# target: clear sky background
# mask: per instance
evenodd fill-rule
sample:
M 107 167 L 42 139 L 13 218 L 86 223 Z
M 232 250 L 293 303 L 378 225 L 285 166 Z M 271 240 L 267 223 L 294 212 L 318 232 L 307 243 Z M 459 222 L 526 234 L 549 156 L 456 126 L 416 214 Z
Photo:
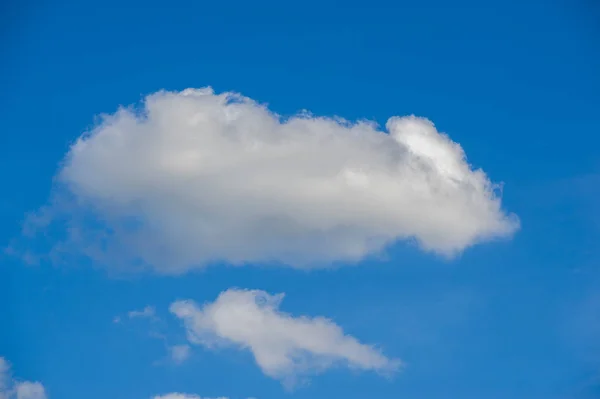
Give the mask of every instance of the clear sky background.
M 146 399 L 176 391 L 206 397 L 328 399 L 544 399 L 600 397 L 600 10 L 597 1 L 528 0 L 320 1 L 289 2 L 277 1 L 36 1 L 4 1 L 0 7 L 1 70 L 0 77 L 0 165 L 2 185 L 0 200 L 0 244 L 8 249 L 0 259 L 0 357 L 11 363 L 14 387 L 25 381 L 42 383 L 48 399 Z M 463 148 L 473 169 L 482 168 L 492 182 L 503 182 L 502 209 L 519 216 L 520 228 L 511 236 L 474 245 L 449 258 L 401 239 L 386 249 L 384 256 L 309 270 L 260 263 L 234 267 L 225 262 L 175 275 L 149 268 L 133 273 L 122 273 L 123 259 L 69 257 L 65 262 L 32 261 L 33 253 L 42 254 L 58 242 L 59 231 L 47 230 L 45 240 L 24 238 L 20 230 L 27 214 L 49 203 L 63 160 L 77 138 L 92 127 L 101 113 L 113 114 L 120 105 L 138 104 L 148 95 L 163 89 L 176 91 L 208 86 L 218 93 L 236 91 L 287 117 L 307 108 L 313 115 L 373 120 L 383 126 L 391 116 L 415 115 L 427 118 Z M 345 363 L 311 374 L 291 388 L 259 366 L 249 350 L 233 345 L 211 348 L 189 342 L 183 323 L 168 309 L 175 300 L 215 303 L 219 294 L 233 287 L 285 294 L 279 310 L 293 316 L 326 317 L 360 342 L 374 346 L 388 359 L 401 359 L 403 368 L 387 373 L 346 367 Z M 269 353 L 271 332 L 261 342 Z M 157 267 L 171 267 L 168 254 Z

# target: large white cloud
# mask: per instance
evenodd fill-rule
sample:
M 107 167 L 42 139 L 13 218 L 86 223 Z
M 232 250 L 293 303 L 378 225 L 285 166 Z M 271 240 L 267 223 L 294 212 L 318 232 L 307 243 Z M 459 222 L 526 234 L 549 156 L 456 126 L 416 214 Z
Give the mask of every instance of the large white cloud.
M 323 317 L 294 317 L 278 310 L 284 294 L 270 295 L 264 291 L 231 289 L 221 293 L 215 301 L 200 307 L 192 301 L 176 301 L 170 307 L 171 312 L 184 321 L 189 342 L 211 348 L 217 348 L 221 346 L 231 346 L 251 351 L 258 365 L 266 375 L 292 383 L 297 377 L 320 372 L 335 365 L 342 365 L 361 370 L 373 370 L 383 373 L 393 372 L 400 366 L 399 361 L 387 358 L 378 349 L 361 343 L 353 337 L 345 334 L 340 327 L 333 322 Z
M 21 381 L 13 379 L 9 362 L 4 358 L 0 356 L 0 399 L 47 399 L 45 390 L 42 384 L 38 382 L 25 381 Z
M 125 259 L 174 273 L 216 262 L 241 263 L 272 262 L 301 267 L 320 266 L 334 261 L 353 262 L 380 251 L 387 245 L 401 239 L 415 239 L 424 249 L 450 256 L 480 241 L 509 236 L 518 228 L 518 218 L 503 211 L 496 189 L 482 170 L 472 170 L 461 147 L 439 132 L 429 120 L 410 116 L 389 118 L 385 133 L 369 122 L 350 123 L 336 118 L 316 117 L 305 113 L 285 120 L 252 100 L 232 93 L 215 94 L 210 88 L 155 93 L 146 98 L 141 109 L 127 108 L 106 117 L 72 146 L 58 174 L 56 190 L 63 192 L 38 220 L 67 219 L 69 241 L 99 261 L 114 262 Z

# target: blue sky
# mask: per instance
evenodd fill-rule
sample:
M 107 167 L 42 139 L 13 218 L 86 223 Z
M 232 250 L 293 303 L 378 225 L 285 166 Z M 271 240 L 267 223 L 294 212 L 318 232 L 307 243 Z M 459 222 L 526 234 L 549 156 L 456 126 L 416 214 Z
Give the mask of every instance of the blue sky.
M 453 1 L 283 2 L 103 1 L 8 2 L 2 5 L 2 44 L 0 161 L 4 189 L 0 198 L 0 243 L 7 249 L 0 259 L 0 371 L 7 382 L 0 395 L 13 395 L 25 381 L 42 383 L 45 396 L 23 387 L 19 399 L 146 399 L 177 392 L 209 398 L 514 399 L 594 398 L 600 396 L 600 151 L 600 94 L 599 8 L 592 1 Z M 43 217 L 51 224 L 34 223 L 35 237 L 21 233 L 26 216 L 44 207 Z M 379 123 L 355 129 L 315 118 L 336 116 Z M 342 173 L 348 186 L 330 192 L 334 179 L 324 171 Z M 421 119 L 400 119 L 397 125 L 384 127 L 391 116 L 427 117 L 436 128 Z M 193 171 L 195 149 L 211 162 Z M 463 161 L 440 131 L 463 148 L 469 163 Z M 491 197 L 486 182 L 502 183 L 501 197 Z M 138 118 L 116 109 L 136 103 Z M 231 91 L 248 97 L 227 102 L 222 95 Z M 315 116 L 285 122 L 303 109 Z M 83 133 L 92 131 L 91 139 L 71 147 Z M 183 89 L 209 87 L 214 91 L 181 93 Z M 258 145 L 252 159 L 245 140 Z M 111 250 L 101 251 L 107 230 Z M 286 137 L 289 147 L 279 147 L 278 137 Z M 208 131 L 214 139 L 194 140 Z M 474 171 L 480 168 L 486 173 L 483 182 Z

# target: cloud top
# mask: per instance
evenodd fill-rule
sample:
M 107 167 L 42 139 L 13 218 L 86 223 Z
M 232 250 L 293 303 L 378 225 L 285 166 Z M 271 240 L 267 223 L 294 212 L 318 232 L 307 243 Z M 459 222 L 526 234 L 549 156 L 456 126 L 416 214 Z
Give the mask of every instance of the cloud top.
M 221 293 L 216 300 L 201 307 L 192 301 L 176 301 L 170 307 L 170 311 L 184 322 L 188 338 L 191 343 L 210 348 L 230 346 L 251 351 L 257 364 L 266 375 L 287 382 L 293 382 L 297 377 L 322 371 L 335 365 L 342 365 L 361 370 L 372 370 L 383 373 L 393 372 L 399 367 L 399 361 L 387 358 L 378 349 L 361 343 L 355 338 L 344 333 L 342 329 L 332 321 L 322 317 L 295 317 L 278 310 L 284 294 L 272 295 L 260 290 L 248 290 L 230 289 Z
M 267 262 L 302 267 L 324 266 L 332 262 L 355 262 L 380 251 L 397 240 L 415 239 L 424 250 L 453 255 L 478 242 L 512 235 L 519 226 L 517 217 L 504 212 L 495 186 L 482 170 L 472 170 L 460 145 L 441 132 L 427 119 L 412 116 L 389 118 L 384 132 L 371 122 L 352 123 L 338 118 L 318 117 L 306 113 L 285 119 L 249 98 L 228 92 L 218 94 L 209 88 L 169 92 L 163 91 L 147 96 L 140 107 L 119 109 L 77 140 L 70 149 L 56 178 L 57 190 L 62 192 L 37 220 L 67 220 L 67 241 L 97 260 L 113 264 L 116 259 L 151 266 L 165 273 L 178 273 L 214 262 L 237 264 Z

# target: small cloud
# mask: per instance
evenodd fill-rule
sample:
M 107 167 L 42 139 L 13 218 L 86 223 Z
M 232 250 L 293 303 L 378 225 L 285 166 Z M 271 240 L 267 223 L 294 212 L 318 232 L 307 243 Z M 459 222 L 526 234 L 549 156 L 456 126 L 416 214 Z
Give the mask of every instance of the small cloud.
M 184 362 L 189 357 L 191 349 L 189 345 L 185 344 L 181 345 L 176 345 L 169 348 L 170 350 L 171 358 L 176 364 L 180 364 Z
M 279 308 L 284 294 L 272 295 L 260 290 L 246 290 L 230 289 L 221 293 L 215 301 L 200 307 L 192 301 L 177 301 L 171 305 L 170 310 L 174 315 L 183 320 L 189 341 L 194 344 L 212 348 L 231 346 L 251 351 L 257 364 L 266 375 L 281 380 L 287 385 L 295 385 L 297 377 L 321 372 L 336 365 L 341 365 L 360 370 L 372 370 L 385 374 L 395 372 L 401 364 L 398 360 L 388 358 L 375 348 L 361 343 L 355 338 L 344 333 L 342 329 L 332 321 L 322 317 L 297 317 L 281 312 Z
M 128 316 L 130 319 L 137 318 L 144 318 L 155 319 L 156 315 L 155 308 L 151 306 L 146 306 L 144 309 L 140 310 L 135 310 L 128 312 Z

